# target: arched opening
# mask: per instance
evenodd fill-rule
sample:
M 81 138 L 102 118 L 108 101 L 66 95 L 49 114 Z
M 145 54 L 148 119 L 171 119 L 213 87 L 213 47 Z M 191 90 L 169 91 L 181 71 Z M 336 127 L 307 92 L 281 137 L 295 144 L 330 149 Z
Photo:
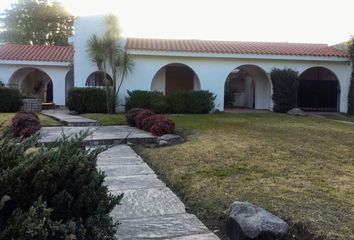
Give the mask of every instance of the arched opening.
M 105 74 L 104 72 L 100 71 L 96 71 L 92 73 L 88 76 L 88 77 L 86 81 L 86 86 L 112 86 L 113 84 L 113 80 L 111 76 L 107 73 Z M 107 75 L 106 76 L 106 77 L 103 76 Z
M 338 79 L 334 73 L 330 70 L 326 68 L 322 67 L 313 67 L 304 71 L 299 77 L 298 100 L 298 106 L 304 110 L 313 111 L 339 111 L 339 106 L 340 88 Z
M 184 64 L 176 63 L 172 63 L 174 64 L 169 64 L 161 68 L 155 75 L 152 81 L 151 88 L 152 91 L 158 91 L 162 92 L 167 93 L 183 90 L 200 90 L 200 82 L 198 77 L 194 71 L 188 66 Z
M 66 75 L 65 80 L 65 100 L 67 97 L 68 91 L 72 88 L 74 87 L 74 72 L 72 68 Z
M 26 97 L 31 98 L 35 98 L 40 99 L 42 103 L 53 103 L 53 83 L 51 79 L 48 74 L 43 71 L 36 68 L 30 67 L 25 67 L 27 68 L 22 68 L 16 71 L 11 77 L 9 83 L 10 87 L 18 88 L 22 94 Z
M 261 109 L 270 109 L 271 89 L 270 81 L 265 71 L 259 67 L 254 65 L 243 65 L 233 70 L 228 76 L 225 82 L 224 95 L 224 108 L 238 108 Z

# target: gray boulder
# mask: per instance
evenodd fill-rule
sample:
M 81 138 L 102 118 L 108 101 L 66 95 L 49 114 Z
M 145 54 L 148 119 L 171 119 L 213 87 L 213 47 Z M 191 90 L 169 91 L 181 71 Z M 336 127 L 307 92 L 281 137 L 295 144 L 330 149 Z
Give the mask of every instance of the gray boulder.
M 307 116 L 307 115 L 304 111 L 299 108 L 294 108 L 290 110 L 286 113 L 289 115 L 296 116 Z
M 184 140 L 181 136 L 173 134 L 166 134 L 159 137 L 158 137 L 157 141 L 159 145 L 159 146 L 172 145 L 182 143 Z
M 267 211 L 248 202 L 239 202 L 237 201 L 233 203 L 228 211 L 228 214 L 226 224 L 226 231 L 227 235 L 230 240 L 259 240 L 263 239 L 270 240 L 283 240 L 287 239 L 287 236 L 289 227 L 287 223 L 280 218 L 272 214 Z

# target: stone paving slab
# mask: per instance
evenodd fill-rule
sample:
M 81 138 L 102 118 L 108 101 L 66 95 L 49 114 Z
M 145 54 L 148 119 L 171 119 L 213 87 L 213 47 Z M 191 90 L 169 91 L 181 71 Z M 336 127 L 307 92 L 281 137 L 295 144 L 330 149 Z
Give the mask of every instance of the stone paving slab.
M 111 214 L 114 220 L 119 220 L 120 224 L 116 235 L 118 239 L 138 239 L 165 239 L 188 240 L 216 240 L 219 238 L 209 231 L 201 221 L 194 215 L 186 213 L 185 206 L 175 194 L 163 183 L 146 163 L 135 153 L 131 147 L 124 145 L 117 145 L 99 154 L 97 164 L 106 174 L 105 183 L 112 194 L 118 194 L 125 193 L 120 206 L 115 207 Z
M 98 121 L 79 116 L 75 115 L 70 115 L 68 110 L 64 109 L 55 109 L 51 110 L 43 110 L 42 113 L 43 114 L 53 118 L 61 122 L 63 125 L 68 126 L 99 126 L 100 124 Z
M 135 157 L 130 157 L 112 158 L 107 158 L 103 156 L 98 156 L 98 161 L 100 161 L 100 166 L 111 166 L 112 164 L 123 165 L 134 165 L 143 163 L 143 161 L 141 158 Z
M 160 188 L 143 189 L 135 190 L 130 190 L 124 191 L 124 196 L 121 205 L 117 206 L 112 213 L 112 217 L 116 216 L 120 220 L 128 218 L 137 218 L 150 217 L 160 215 L 168 215 L 172 214 L 185 213 L 185 206 L 179 199 L 170 189 L 166 187 Z M 123 192 L 118 192 L 112 191 L 113 194 L 120 194 Z
M 99 154 L 101 155 L 98 156 L 102 156 L 110 158 L 116 158 L 131 157 L 135 157 L 142 158 L 132 150 L 132 148 L 126 145 L 117 145 L 109 148 L 105 151 Z
M 117 237 L 124 240 L 127 239 L 131 240 L 136 239 L 169 239 L 169 238 L 200 234 L 205 233 L 209 233 L 209 231 L 202 222 L 192 214 L 184 213 L 183 214 L 169 215 L 157 216 L 146 218 L 142 218 L 121 220 L 118 229 Z
M 154 173 L 150 167 L 145 163 L 140 163 L 142 164 L 138 164 L 132 165 L 133 164 L 127 165 L 115 165 L 117 164 L 101 166 L 99 168 L 103 171 L 109 176 L 114 177 L 128 176 L 135 175 L 141 175 L 154 174 Z
M 219 240 L 219 239 L 215 234 L 211 233 L 207 234 L 199 234 L 187 236 L 178 237 L 174 238 L 169 238 L 167 239 L 174 240 Z M 165 240 L 167 240 L 166 238 Z
M 137 189 L 143 189 L 154 188 L 163 187 L 166 185 L 160 180 L 159 180 L 155 174 L 152 174 L 148 175 L 141 175 L 131 176 L 115 177 L 111 177 L 109 176 L 105 178 L 105 183 L 111 191 L 119 191 Z
M 83 142 L 85 146 L 125 144 L 126 142 L 139 143 L 156 143 L 157 138 L 149 133 L 139 129 L 133 127 L 125 126 L 102 126 L 98 127 L 45 127 L 41 128 L 40 133 L 40 143 L 49 143 L 53 142 L 59 138 L 61 138 L 63 134 L 66 136 L 70 136 L 72 137 L 78 134 L 89 133 L 91 134 L 85 138 Z

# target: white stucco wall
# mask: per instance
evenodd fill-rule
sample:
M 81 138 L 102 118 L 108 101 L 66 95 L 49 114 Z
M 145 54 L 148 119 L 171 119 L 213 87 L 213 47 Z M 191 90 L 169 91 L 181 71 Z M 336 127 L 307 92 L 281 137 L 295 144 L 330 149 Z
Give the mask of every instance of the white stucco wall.
M 127 77 L 122 87 L 121 98 L 127 90 L 137 89 L 150 90 L 151 82 L 154 76 L 159 69 L 169 63 L 182 63 L 187 65 L 193 69 L 200 79 L 201 89 L 209 90 L 218 95 L 215 102 L 218 109 L 223 110 L 223 106 L 224 84 L 227 77 L 232 70 L 240 66 L 247 64 L 255 65 L 262 68 L 268 75 L 274 67 L 279 68 L 289 67 L 300 73 L 311 67 L 318 66 L 327 68 L 335 73 L 339 80 L 341 89 L 340 102 L 340 112 L 346 112 L 347 108 L 347 98 L 350 75 L 350 65 L 346 62 L 331 62 L 315 60 L 287 60 L 253 59 L 208 58 L 173 56 L 150 56 L 134 55 L 133 58 L 135 62 L 135 70 L 133 74 Z M 256 108 L 261 109 L 268 109 L 272 107 L 271 96 L 271 90 L 265 82 L 256 77 L 255 82 L 256 93 L 255 102 Z
M 69 63 L 63 63 L 29 62 L 19 62 L 21 61 L 16 62 L 12 61 L 13 62 L 0 61 L 0 80 L 4 82 L 5 84 L 9 84 L 11 77 L 16 71 L 26 67 L 35 68 L 40 70 L 44 72 L 49 76 L 53 83 L 53 100 L 56 105 L 65 105 L 65 77 L 69 69 Z
M 186 65 L 193 69 L 199 79 L 201 89 L 209 90 L 217 95 L 215 103 L 217 109 L 223 110 L 224 102 L 224 87 L 225 81 L 232 70 L 243 65 L 256 65 L 269 75 L 273 68 L 282 68 L 287 67 L 299 72 L 300 74 L 308 68 L 318 66 L 327 68 L 335 73 L 339 81 L 341 90 L 340 99 L 340 112 L 347 112 L 347 99 L 351 69 L 347 59 L 343 58 L 329 57 L 291 56 L 269 55 L 223 54 L 193 53 L 183 52 L 166 52 L 130 51 L 135 63 L 135 71 L 125 79 L 119 94 L 119 104 L 123 104 L 127 90 L 160 90 L 164 89 L 164 83 L 159 72 L 158 81 L 152 83 L 153 78 L 161 68 L 168 64 L 175 63 L 181 63 Z M 93 33 L 101 34 L 103 31 L 103 16 L 99 17 L 88 17 L 78 18 L 75 23 L 75 35 L 74 39 L 75 55 L 75 86 L 85 86 L 86 79 L 92 72 L 97 70 L 96 66 L 89 61 L 86 50 L 88 37 Z M 272 94 L 271 84 L 267 84 L 258 77 L 255 77 L 255 106 L 259 109 L 268 109 L 272 108 L 271 94 Z

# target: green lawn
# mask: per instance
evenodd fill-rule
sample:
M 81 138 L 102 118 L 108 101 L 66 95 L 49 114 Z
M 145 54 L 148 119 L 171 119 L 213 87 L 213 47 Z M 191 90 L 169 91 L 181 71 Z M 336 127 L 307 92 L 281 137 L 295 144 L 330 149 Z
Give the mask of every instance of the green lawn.
M 177 192 L 188 206 L 212 229 L 221 228 L 224 217 L 223 213 L 232 202 L 238 200 L 251 202 L 280 216 L 290 223 L 292 232 L 301 231 L 328 239 L 354 239 L 354 125 L 340 123 L 327 119 L 308 117 L 292 117 L 282 114 L 270 113 L 268 114 L 248 114 L 186 115 L 173 115 L 169 117 L 176 122 L 178 132 L 186 137 L 188 141 L 184 144 L 168 147 L 151 149 L 145 148 L 137 148 L 138 151 L 170 186 Z
M 126 120 L 125 119 L 124 114 L 108 114 L 92 113 L 89 113 L 85 114 L 80 115 L 88 118 L 99 121 L 102 125 L 111 125 L 126 124 Z
M 40 122 L 42 126 L 56 126 L 61 125 L 59 122 L 51 118 L 41 114 L 37 115 L 39 116 Z M 15 114 L 16 113 L 0 113 L 0 131 L 2 127 L 7 126 L 11 123 L 11 120 Z

